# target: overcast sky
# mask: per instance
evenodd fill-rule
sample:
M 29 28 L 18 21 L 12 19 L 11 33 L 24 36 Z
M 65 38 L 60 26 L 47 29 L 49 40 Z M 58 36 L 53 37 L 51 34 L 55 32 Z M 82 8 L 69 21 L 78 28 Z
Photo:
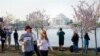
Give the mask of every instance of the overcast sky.
M 72 5 L 75 6 L 77 5 L 79 0 L 0 0 L 0 17 L 3 16 L 7 15 L 6 14 L 6 12 L 11 14 L 17 19 L 25 20 L 27 14 L 28 14 L 34 10 L 38 9 L 41 10 L 46 10 L 46 13 L 52 17 L 53 17 L 61 13 L 65 14 L 67 17 L 72 18 L 73 18 L 73 14 L 74 12 L 72 6 L 71 8 Z M 87 2 L 91 3 L 95 0 L 86 0 Z M 98 1 L 100 0 L 96 0 L 94 1 Z

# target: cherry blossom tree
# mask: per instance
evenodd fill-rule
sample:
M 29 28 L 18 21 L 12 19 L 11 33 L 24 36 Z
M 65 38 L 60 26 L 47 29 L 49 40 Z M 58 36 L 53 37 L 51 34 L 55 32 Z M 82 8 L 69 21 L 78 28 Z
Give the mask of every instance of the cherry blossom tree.
M 48 22 L 49 16 L 45 14 L 45 11 L 35 10 L 37 11 L 33 11 L 33 12 L 28 14 L 26 17 L 28 25 L 32 26 L 34 29 L 35 27 L 35 29 L 37 33 L 38 36 L 38 30 L 41 29 L 46 28 L 47 25 L 48 27 Z
M 97 49 L 97 45 L 96 34 L 96 30 L 97 26 L 96 23 L 100 17 L 100 3 L 95 3 L 94 1 L 94 3 L 90 5 L 90 4 L 84 1 L 80 1 L 80 4 L 76 6 L 78 7 L 73 7 L 75 13 L 74 17 L 76 22 L 76 27 L 73 28 L 80 31 L 81 31 L 82 34 L 81 37 L 83 36 L 83 33 L 88 32 L 92 30 L 95 30 L 95 41 L 96 47 Z M 82 39 L 82 48 L 83 46 L 83 37 Z
M 13 19 L 14 18 L 12 14 L 6 14 L 6 16 L 3 16 L 2 28 L 3 27 L 9 27 Z

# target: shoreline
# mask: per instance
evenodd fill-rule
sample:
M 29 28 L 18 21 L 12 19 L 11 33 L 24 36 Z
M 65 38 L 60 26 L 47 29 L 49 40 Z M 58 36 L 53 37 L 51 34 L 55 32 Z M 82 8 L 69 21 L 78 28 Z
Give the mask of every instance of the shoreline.
M 59 47 L 55 46 L 53 46 L 51 47 L 55 50 L 59 50 Z M 68 50 L 71 48 L 69 47 L 63 47 L 63 49 Z M 88 50 L 95 50 L 95 48 L 88 48 Z M 79 47 L 79 50 L 81 50 L 83 49 Z M 14 47 L 14 45 L 11 45 L 11 47 Z M 1 44 L 0 46 L 1 48 Z M 21 46 L 20 45 L 20 47 L 21 47 Z

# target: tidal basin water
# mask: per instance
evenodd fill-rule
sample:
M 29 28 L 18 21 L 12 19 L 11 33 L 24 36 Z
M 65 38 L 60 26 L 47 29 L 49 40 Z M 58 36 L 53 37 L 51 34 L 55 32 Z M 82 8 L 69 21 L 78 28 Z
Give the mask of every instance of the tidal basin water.
M 58 46 L 58 36 L 57 35 L 58 29 L 49 29 L 48 28 L 47 33 L 51 46 Z M 73 30 L 71 29 L 63 29 L 63 30 L 65 33 L 65 40 L 64 44 L 65 42 L 64 47 L 69 47 L 73 44 L 72 43 L 71 39 L 73 34 Z M 93 30 L 90 34 L 89 32 L 90 39 L 89 48 L 95 48 L 95 37 L 94 32 Z M 97 41 L 98 43 L 97 42 L 99 48 L 100 46 L 100 29 L 98 29 L 97 32 Z M 20 35 L 25 32 L 23 31 L 25 30 L 20 30 L 19 32 L 18 30 L 19 36 L 20 39 Z M 79 42 L 79 47 L 82 47 L 82 41 L 80 37 Z M 14 45 L 13 33 L 11 39 L 11 44 Z M 33 32 L 36 34 L 36 32 L 34 30 Z

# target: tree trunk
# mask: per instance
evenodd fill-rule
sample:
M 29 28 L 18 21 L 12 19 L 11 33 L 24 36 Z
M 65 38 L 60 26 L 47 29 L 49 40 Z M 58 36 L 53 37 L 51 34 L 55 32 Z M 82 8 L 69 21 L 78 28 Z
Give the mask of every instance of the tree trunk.
M 83 29 L 82 25 L 83 26 L 81 21 L 81 33 L 82 45 L 82 56 L 83 56 L 83 47 L 84 49 L 83 44 Z
M 82 45 L 82 56 L 83 54 L 83 48 L 84 50 L 83 43 L 83 33 L 81 29 L 81 33 Z
M 97 36 L 96 27 L 95 29 L 95 45 L 96 51 L 96 55 L 98 55 L 97 46 Z
M 36 30 L 37 34 L 37 38 L 39 38 L 38 29 Z

